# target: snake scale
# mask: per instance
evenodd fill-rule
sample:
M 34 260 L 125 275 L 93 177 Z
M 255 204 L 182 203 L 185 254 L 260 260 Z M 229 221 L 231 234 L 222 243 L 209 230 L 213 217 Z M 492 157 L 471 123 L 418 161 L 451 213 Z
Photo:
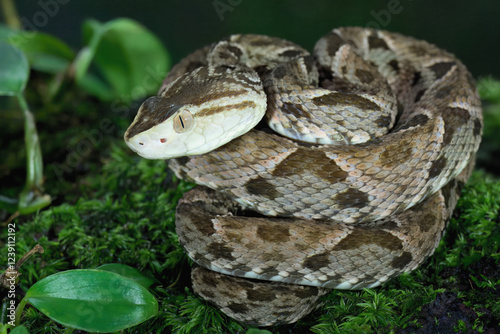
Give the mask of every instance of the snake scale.
M 260 35 L 233 35 L 189 55 L 172 68 L 157 95 L 145 101 L 125 135 L 128 146 L 146 159 L 166 159 L 177 176 L 200 184 L 181 199 L 176 209 L 176 226 L 180 241 L 189 257 L 200 266 L 192 271 L 193 290 L 235 319 L 255 325 L 268 325 L 293 322 L 313 310 L 319 297 L 331 289 L 357 289 L 375 287 L 395 276 L 413 270 L 432 254 L 439 242 L 459 196 L 461 187 L 473 170 L 475 153 L 480 143 L 483 123 L 480 102 L 472 76 L 457 58 L 429 43 L 392 32 L 355 27 L 333 29 L 316 43 L 313 55 L 298 45 L 282 39 Z

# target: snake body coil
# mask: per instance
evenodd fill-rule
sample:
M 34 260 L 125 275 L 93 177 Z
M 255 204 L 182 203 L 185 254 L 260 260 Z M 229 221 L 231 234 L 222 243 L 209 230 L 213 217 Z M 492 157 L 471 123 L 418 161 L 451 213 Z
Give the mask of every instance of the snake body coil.
M 457 58 L 429 43 L 386 31 L 349 27 L 335 29 L 317 42 L 313 56 L 299 46 L 277 38 L 255 35 L 236 35 L 194 52 L 175 66 L 165 80 L 158 96 L 146 101 L 124 138 L 132 149 L 149 158 L 171 158 L 169 165 L 179 177 L 191 180 L 202 186 L 187 193 L 177 206 L 176 221 L 178 236 L 190 258 L 210 272 L 199 268 L 193 272 L 193 284 L 196 291 L 236 319 L 258 325 L 293 322 L 311 310 L 316 299 L 330 288 L 355 289 L 377 286 L 394 276 L 413 270 L 434 252 L 459 196 L 460 187 L 470 175 L 482 133 L 482 117 L 480 103 L 471 74 Z M 265 112 L 268 126 L 257 124 Z M 252 130 L 240 128 L 243 123 L 251 124 Z M 275 281 L 267 284 L 257 280 Z

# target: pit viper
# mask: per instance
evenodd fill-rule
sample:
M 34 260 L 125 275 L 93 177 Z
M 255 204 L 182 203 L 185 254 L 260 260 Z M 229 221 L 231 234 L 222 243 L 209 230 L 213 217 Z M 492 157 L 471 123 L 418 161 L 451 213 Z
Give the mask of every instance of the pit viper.
M 416 269 L 437 247 L 460 194 L 460 189 L 473 169 L 475 155 L 481 140 L 483 123 L 480 102 L 472 75 L 455 56 L 427 42 L 387 31 L 356 27 L 343 27 L 332 30 L 316 43 L 313 54 L 298 45 L 283 39 L 261 35 L 233 35 L 193 52 L 171 69 L 157 95 L 146 100 L 124 136 L 127 146 L 146 159 L 165 159 L 178 177 L 195 182 L 200 186 L 186 193 L 177 206 L 176 227 L 180 242 L 191 259 L 200 266 L 192 272 L 193 289 L 236 320 L 260 326 L 294 322 L 314 309 L 319 297 L 331 289 L 356 289 L 376 287 L 393 277 Z

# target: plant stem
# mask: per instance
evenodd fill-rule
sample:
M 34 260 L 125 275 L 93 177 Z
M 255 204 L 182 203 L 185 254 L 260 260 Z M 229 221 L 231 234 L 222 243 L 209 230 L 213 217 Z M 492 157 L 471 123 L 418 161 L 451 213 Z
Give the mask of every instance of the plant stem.
M 23 298 L 17 307 L 15 313 L 15 325 L 16 327 L 20 325 L 21 318 L 23 310 L 27 303 L 27 299 Z
M 25 141 L 27 157 L 27 187 L 32 188 L 38 186 L 39 181 L 43 176 L 43 165 L 39 140 L 33 114 L 29 110 L 26 100 L 22 94 L 18 94 L 17 98 L 21 107 L 24 116 L 25 122 L 24 126 L 25 130 Z
M 20 325 L 21 323 L 21 316 L 23 315 L 24 307 L 25 307 L 27 302 L 29 302 L 24 297 L 16 308 L 16 322 L 14 323 L 16 326 L 16 327 Z
M 28 105 L 22 93 L 16 95 L 25 119 L 25 142 L 27 161 L 27 175 L 25 187 L 21 193 L 19 199 L 19 209 L 20 213 L 28 213 L 33 212 L 49 204 L 50 204 L 50 196 L 43 193 L 43 163 L 41 149 L 33 114 L 29 110 Z
M 18 30 L 22 29 L 22 25 L 17 12 L 14 2 L 11 0 L 1 0 L 1 6 L 3 10 L 6 23 L 9 27 Z

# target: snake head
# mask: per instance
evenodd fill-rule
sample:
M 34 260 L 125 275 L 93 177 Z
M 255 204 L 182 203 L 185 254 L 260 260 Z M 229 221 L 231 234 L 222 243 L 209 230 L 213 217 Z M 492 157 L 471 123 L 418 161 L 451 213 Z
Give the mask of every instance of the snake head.
M 158 96 L 149 97 L 141 106 L 133 122 L 125 133 L 124 139 L 129 148 L 141 156 L 148 159 L 168 159 L 184 156 L 204 154 L 218 148 L 233 139 L 247 132 L 257 124 L 264 115 L 266 108 L 266 98 L 264 93 L 242 84 L 238 87 L 227 87 L 227 77 L 231 74 L 224 72 L 220 73 L 206 68 L 200 68 L 176 80 L 171 87 Z
M 147 99 L 141 106 L 133 122 L 125 133 L 124 138 L 127 145 L 135 152 L 141 156 L 148 159 L 164 159 L 168 158 L 165 151 L 165 146 L 168 146 L 169 155 L 179 154 L 187 150 L 183 141 L 176 137 L 183 132 L 190 130 L 194 126 L 194 121 L 191 113 L 185 108 L 174 103 L 170 103 L 165 99 L 160 96 L 154 96 Z

